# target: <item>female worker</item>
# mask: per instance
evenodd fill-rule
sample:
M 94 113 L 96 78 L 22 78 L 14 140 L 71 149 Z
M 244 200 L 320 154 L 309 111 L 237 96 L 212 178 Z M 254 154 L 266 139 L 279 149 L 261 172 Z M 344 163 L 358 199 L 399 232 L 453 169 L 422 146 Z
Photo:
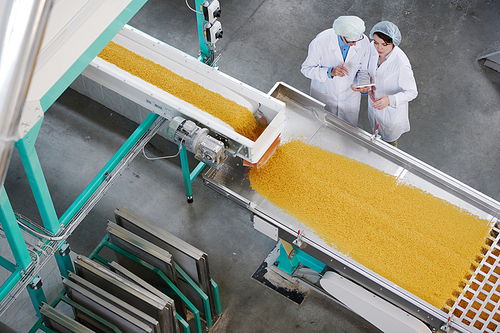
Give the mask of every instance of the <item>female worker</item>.
M 398 46 L 401 41 L 401 33 L 396 25 L 387 21 L 383 21 L 376 24 L 369 33 L 372 40 L 368 70 L 375 85 L 369 92 L 370 99 L 368 105 L 368 114 L 371 126 L 374 131 L 379 126 L 379 133 L 382 139 L 396 147 L 398 138 L 404 133 L 410 130 L 408 111 L 408 102 L 414 99 L 418 94 L 416 84 L 409 60 L 405 54 Z

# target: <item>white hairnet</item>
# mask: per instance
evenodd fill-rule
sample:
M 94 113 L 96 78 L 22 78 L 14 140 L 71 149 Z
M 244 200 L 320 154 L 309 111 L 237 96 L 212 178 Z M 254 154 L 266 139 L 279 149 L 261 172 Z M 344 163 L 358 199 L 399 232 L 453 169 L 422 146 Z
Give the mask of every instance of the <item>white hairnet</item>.
M 387 21 L 383 21 L 378 23 L 371 29 L 370 36 L 372 40 L 375 32 L 380 32 L 392 38 L 394 46 L 398 46 L 400 44 L 401 40 L 401 34 L 399 29 L 394 23 Z
M 363 20 L 356 16 L 340 16 L 335 20 L 333 24 L 333 28 L 336 34 L 341 36 L 353 38 L 357 37 L 363 34 L 365 30 L 365 26 Z

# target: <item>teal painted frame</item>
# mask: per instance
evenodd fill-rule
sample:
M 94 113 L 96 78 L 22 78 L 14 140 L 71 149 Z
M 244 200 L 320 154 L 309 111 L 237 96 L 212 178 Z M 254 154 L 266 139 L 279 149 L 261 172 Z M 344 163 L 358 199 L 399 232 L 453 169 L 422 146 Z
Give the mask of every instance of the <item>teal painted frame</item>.
M 219 290 L 218 286 L 214 280 L 212 279 L 211 278 L 212 289 L 214 293 L 215 303 L 217 315 L 218 315 L 219 317 L 222 312 L 221 304 L 219 294 Z
M 44 118 L 42 117 L 30 131 L 21 139 L 16 142 L 15 145 L 19 153 L 31 188 L 45 229 L 52 233 L 54 235 L 60 230 L 60 226 L 55 209 L 42 169 L 38 156 L 35 149 L 35 144 Z
M 130 254 L 123 250 L 108 242 L 109 238 L 107 234 L 96 247 L 89 256 L 89 258 L 98 260 L 107 266 L 109 262 L 98 254 L 102 249 L 105 246 L 133 260 L 158 274 L 160 273 L 164 274 L 156 268 L 141 260 L 134 257 Z M 205 312 L 210 321 L 207 320 L 207 327 L 212 327 L 212 318 L 210 315 L 210 306 L 208 297 L 189 276 L 184 271 L 176 262 L 175 267 L 176 270 L 189 285 L 194 288 L 203 301 Z M 222 312 L 222 308 L 220 302 L 219 287 L 212 278 L 211 280 L 212 288 L 214 294 L 215 306 L 218 317 Z M 183 318 L 177 314 L 177 318 Z M 165 275 L 165 279 L 169 280 Z M 184 301 L 185 297 L 181 297 Z M 182 294 L 179 290 L 178 292 L 182 295 Z M 190 303 L 189 300 L 185 299 Z
M 65 296 L 66 292 L 64 288 L 51 304 L 54 309 L 59 303 L 61 301 L 71 306 L 84 313 L 98 322 L 104 325 L 112 330 L 116 333 L 122 333 L 116 326 L 97 315 L 92 312 L 84 307 L 73 301 Z M 45 326 L 43 320 L 40 318 L 33 326 L 28 333 L 36 333 L 39 329 L 47 333 L 53 333 L 55 332 Z
M 31 285 L 28 285 L 27 290 L 33 305 L 35 309 L 36 314 L 38 318 L 41 318 L 40 310 L 40 306 L 42 306 L 42 303 L 47 303 L 47 300 L 44 292 L 43 291 L 41 280 L 40 281 L 40 287 L 36 289 L 31 287 Z M 35 277 L 32 282 L 36 279 L 39 277 Z
M 184 185 L 188 203 L 193 203 L 193 198 L 192 183 L 199 173 L 203 170 L 206 165 L 204 162 L 199 162 L 195 169 L 190 173 L 186 147 L 180 144 L 179 143 L 180 151 L 181 167 L 182 169 Z
M 194 281 L 179 267 L 177 263 L 174 263 L 177 272 L 196 292 L 202 299 L 203 305 L 205 312 L 207 326 L 208 328 L 212 327 L 212 319 L 209 301 L 208 297 Z
M 64 242 L 55 253 L 55 258 L 60 272 L 62 277 L 68 278 L 68 272 L 75 273 L 74 269 L 70 255 L 70 251 L 69 244 L 65 242 Z
M 65 296 L 65 290 L 63 289 L 51 305 L 52 307 L 56 307 L 59 302 L 62 301 L 67 304 L 86 314 L 88 316 L 101 323 L 112 330 L 116 333 L 122 333 L 116 326 L 82 306 L 73 301 Z M 30 330 L 29 333 L 34 333 L 41 330 L 47 333 L 56 333 L 45 326 L 42 319 L 39 319 Z M 189 324 L 181 317 L 177 314 L 178 319 L 181 324 L 183 328 L 184 333 L 190 333 L 189 328 Z
M 292 258 L 290 258 L 282 244 L 280 242 L 280 253 L 278 259 L 278 263 L 277 267 L 289 275 L 292 275 L 300 264 L 302 264 L 312 269 L 318 273 L 322 273 L 320 272 L 327 266 L 321 262 L 293 245 Z
M 21 231 L 18 225 L 17 220 L 7 195 L 5 188 L 2 186 L 0 191 L 0 221 L 5 234 L 14 257 L 16 264 L 22 270 L 26 269 L 31 264 L 32 260 L 23 238 Z M 4 296 L 2 291 L 0 294 L 2 300 Z
M 17 223 L 17 220 L 4 187 L 2 186 L 0 194 L 0 221 L 10 247 L 16 264 L 14 264 L 2 257 L 2 266 L 12 272 L 12 273 L 0 287 L 0 300 L 3 300 L 12 289 L 23 277 L 25 269 L 33 262 L 26 246 L 20 229 Z M 36 290 L 31 290 L 28 286 L 28 292 L 38 317 L 39 315 L 38 306 L 45 298 L 45 296 L 42 289 Z
M 199 60 L 205 64 L 210 54 L 210 50 L 206 44 L 205 39 L 204 29 L 203 27 L 205 22 L 202 7 L 202 3 L 206 1 L 204 0 L 195 0 L 195 6 L 197 22 L 200 51 L 200 55 L 198 59 Z
M 17 266 L 17 265 L 4 258 L 0 256 L 0 266 L 1 266 L 6 269 L 12 273 L 16 270 Z
M 0 299 L 2 299 L 3 300 L 13 287 L 20 281 L 23 276 L 23 272 L 24 270 L 22 268 L 18 267 L 9 277 L 2 285 L 0 288 Z
M 131 135 L 122 146 L 83 191 L 80 195 L 59 219 L 59 224 L 66 226 L 69 222 L 100 185 L 107 179 L 107 174 L 112 171 L 121 160 L 130 150 L 144 134 L 156 120 L 160 115 L 151 112 L 148 116 Z
M 59 299 L 74 308 L 82 312 L 93 319 L 104 325 L 112 330 L 116 333 L 121 333 L 121 330 L 111 323 L 82 306 L 70 299 L 63 295 L 61 295 Z
M 16 263 L 22 267 L 16 270 L 0 288 L 0 299 L 3 299 L 20 280 L 23 274 L 23 270 L 31 263 L 31 258 L 25 244 L 13 210 L 3 186 L 0 195 L 0 219 L 15 258 Z M 66 225 L 98 187 L 106 178 L 106 174 L 114 169 L 119 162 L 130 150 L 157 119 L 159 115 L 151 113 L 126 141 L 118 151 L 59 220 L 57 226 L 62 225 Z M 53 209 L 55 211 L 34 147 L 35 138 L 31 140 L 32 136 L 28 136 L 20 140 L 18 147 L 25 168 L 29 177 L 32 176 L 30 181 L 38 206 L 42 216 L 42 211 L 49 212 Z M 69 258 L 55 258 L 60 271 L 65 271 L 72 266 Z M 30 296 L 38 316 L 39 314 L 38 308 L 42 299 L 39 292 L 34 293 L 30 292 Z M 12 268 L 13 264 L 9 265 L 7 260 L 3 258 L 0 262 Z M 34 127 L 31 133 L 38 134 L 39 127 Z

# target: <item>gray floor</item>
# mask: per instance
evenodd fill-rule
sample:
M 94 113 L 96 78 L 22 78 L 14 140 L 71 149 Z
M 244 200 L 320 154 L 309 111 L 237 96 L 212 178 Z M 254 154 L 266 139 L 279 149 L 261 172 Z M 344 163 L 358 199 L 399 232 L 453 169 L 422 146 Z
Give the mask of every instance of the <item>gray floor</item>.
M 412 129 L 398 141 L 401 149 L 495 199 L 500 201 L 500 74 L 483 66 L 480 57 L 500 49 L 500 3 L 496 1 L 377 1 L 263 0 L 221 1 L 224 36 L 217 44 L 220 70 L 264 92 L 268 92 L 276 82 L 283 81 L 307 93 L 310 81 L 301 75 L 300 66 L 307 54 L 308 43 L 321 31 L 329 27 L 338 15 L 357 15 L 364 19 L 368 30 L 378 21 L 389 20 L 397 24 L 403 35 L 402 48 L 411 60 L 420 95 L 410 103 L 410 118 Z M 374 328 L 361 318 L 319 294 L 312 292 L 300 307 L 252 279 L 252 274 L 275 246 L 274 241 L 253 229 L 248 211 L 204 186 L 200 176 L 193 182 L 194 204 L 186 204 L 179 159 L 150 161 L 139 155 L 86 218 L 68 240 L 73 252 L 88 255 L 105 234 L 106 221 L 113 218 L 113 210 L 120 204 L 207 252 L 209 256 L 212 276 L 219 285 L 224 313 L 214 332 L 373 332 Z M 72 90 L 67 90 L 47 112 L 36 146 L 58 216 L 62 215 L 84 188 L 128 137 L 137 125 Z M 183 0 L 150 0 L 129 23 L 129 24 L 193 56 L 199 55 L 195 15 L 186 6 Z M 15 151 L 4 186 L 15 210 L 35 220 L 40 220 L 19 156 Z M 148 146 L 147 154 L 158 155 L 175 153 L 176 146 L 160 138 L 154 138 Z M 367 130 L 366 99 L 362 103 L 359 126 Z M 197 162 L 191 157 L 192 168 Z

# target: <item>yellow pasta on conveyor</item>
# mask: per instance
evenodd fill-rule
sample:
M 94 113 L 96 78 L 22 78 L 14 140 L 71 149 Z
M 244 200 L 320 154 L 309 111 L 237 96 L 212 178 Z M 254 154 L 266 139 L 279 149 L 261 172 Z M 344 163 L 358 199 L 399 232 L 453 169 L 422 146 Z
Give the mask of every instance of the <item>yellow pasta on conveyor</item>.
M 476 258 L 486 246 L 485 241 L 490 229 L 488 221 L 481 219 L 458 207 L 410 185 L 398 184 L 396 178 L 372 167 L 340 155 L 295 140 L 281 145 L 267 163 L 259 169 L 251 168 L 249 175 L 252 188 L 269 201 L 310 228 L 329 244 L 361 264 L 438 308 L 444 308 L 447 300 L 453 299 L 466 277 L 470 278 L 470 268 Z
M 97 56 L 110 63 L 111 63 L 137 77 L 138 77 L 208 113 L 229 125 L 238 133 L 255 142 L 264 129 L 258 125 L 250 110 L 216 93 L 206 89 L 200 85 L 172 72 L 164 67 L 149 60 L 111 41 Z

